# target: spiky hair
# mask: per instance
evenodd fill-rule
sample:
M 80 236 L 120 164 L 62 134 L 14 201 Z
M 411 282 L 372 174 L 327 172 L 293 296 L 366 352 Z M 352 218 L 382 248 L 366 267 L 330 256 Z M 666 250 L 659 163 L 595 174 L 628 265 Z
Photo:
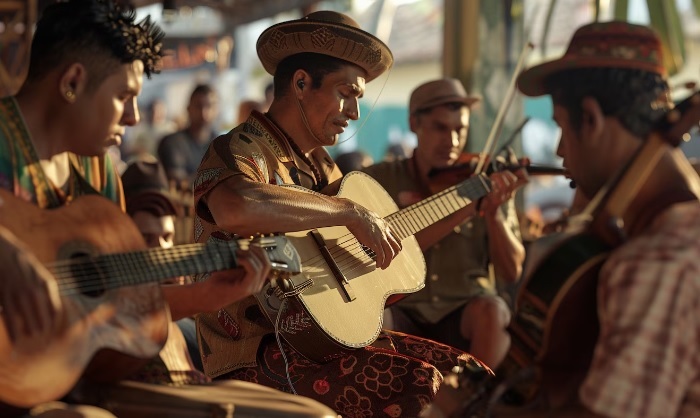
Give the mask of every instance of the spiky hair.
M 88 83 L 89 88 L 98 84 L 112 71 L 115 61 L 125 64 L 139 60 L 143 62 L 145 74 L 149 77 L 160 70 L 164 32 L 148 17 L 136 23 L 136 13 L 132 6 L 124 7 L 111 0 L 68 0 L 47 6 L 38 22 L 32 43 L 28 76 L 29 80 L 40 78 L 48 72 L 69 61 L 77 61 L 82 63 L 96 75 Z

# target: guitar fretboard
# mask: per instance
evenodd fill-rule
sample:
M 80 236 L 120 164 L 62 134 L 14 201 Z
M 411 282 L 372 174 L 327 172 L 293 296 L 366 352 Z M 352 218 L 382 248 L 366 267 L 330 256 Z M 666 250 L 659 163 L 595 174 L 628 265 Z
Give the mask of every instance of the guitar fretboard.
M 167 279 L 186 275 L 230 269 L 236 266 L 235 250 L 238 246 L 238 242 L 233 241 L 226 243 L 188 244 L 169 249 L 155 248 L 142 251 L 92 256 L 83 256 L 57 262 L 50 265 L 49 269 L 59 281 L 59 289 L 64 293 L 88 292 L 94 290 L 108 290 L 126 286 L 131 286 L 157 282 Z
M 482 174 L 466 180 L 454 186 L 448 188 L 426 199 L 405 208 L 386 217 L 393 230 L 398 236 L 402 240 L 439 221 L 470 204 L 471 202 L 487 195 L 490 190 L 490 181 L 486 175 Z

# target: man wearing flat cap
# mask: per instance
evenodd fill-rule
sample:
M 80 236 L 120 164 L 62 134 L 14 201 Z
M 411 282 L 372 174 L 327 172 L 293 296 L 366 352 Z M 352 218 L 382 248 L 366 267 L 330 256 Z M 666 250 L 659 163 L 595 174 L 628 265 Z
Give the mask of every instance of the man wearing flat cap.
M 585 300 L 574 313 L 559 305 L 553 320 L 566 317 L 566 324 L 598 322 L 599 330 L 589 341 L 579 341 L 577 346 L 565 353 L 554 352 L 563 359 L 579 359 L 576 363 L 559 363 L 555 370 L 543 363 L 540 377 L 542 406 L 513 415 L 512 411 L 491 414 L 496 417 L 529 416 L 584 417 L 700 417 L 700 360 L 697 349 L 700 338 L 700 241 L 700 206 L 697 195 L 698 178 L 681 151 L 665 142 L 667 138 L 677 140 L 692 124 L 668 130 L 666 114 L 671 107 L 660 39 L 653 30 L 643 26 L 614 21 L 587 24 L 575 32 L 565 53 L 561 58 L 538 65 L 522 73 L 517 80 L 519 89 L 528 96 L 551 95 L 553 102 L 553 119 L 562 129 L 557 152 L 582 193 L 595 203 L 622 170 L 640 187 L 636 193 L 627 188 L 614 188 L 604 212 L 593 211 L 596 217 L 613 212 L 617 219 L 601 219 L 604 233 L 619 238 L 605 258 L 589 293 L 579 290 L 575 297 Z M 584 329 L 575 326 L 571 335 L 575 338 Z M 695 113 L 698 106 L 696 101 L 688 103 Z M 555 341 L 561 338 L 553 334 L 548 339 Z M 678 115 L 669 119 L 672 127 Z
M 371 263 L 384 270 L 401 249 L 401 244 L 386 220 L 350 200 L 324 194 L 326 186 L 342 178 L 341 173 L 323 147 L 334 145 L 350 121 L 359 119 L 359 100 L 364 94 L 366 84 L 385 72 L 393 63 L 392 53 L 383 42 L 363 30 L 349 17 L 336 12 L 318 11 L 300 19 L 277 24 L 264 31 L 257 42 L 258 55 L 265 69 L 274 76 L 274 100 L 267 114 L 253 112 L 245 122 L 227 134 L 214 140 L 200 166 L 194 185 L 196 216 L 193 235 L 198 242 L 259 234 L 301 231 L 333 226 L 344 226 L 377 258 Z M 316 399 L 333 408 L 344 417 L 376 416 L 415 417 L 431 399 L 445 372 L 464 360 L 483 370 L 479 363 L 465 353 L 430 341 L 401 334 L 380 335 L 383 348 L 369 346 L 338 354 L 323 364 L 308 360 L 283 341 L 276 342 L 275 327 L 258 306 L 255 298 L 251 297 L 210 314 L 197 316 L 201 352 L 205 371 L 212 378 L 249 380 Z M 315 192 L 286 187 L 280 185 L 295 185 Z
M 481 217 L 474 203 L 417 233 L 416 237 L 424 252 L 427 268 L 425 288 L 408 296 L 390 307 L 391 329 L 421 336 L 465 350 L 495 370 L 508 351 L 510 338 L 506 328 L 510 320 L 510 311 L 504 300 L 497 295 L 495 284 L 496 277 L 510 284 L 518 280 L 525 252 L 519 237 L 519 226 L 511 200 L 506 211 L 501 209 L 502 204 L 510 200 L 514 190 L 526 182 L 524 173 L 503 172 L 491 175 L 492 191 L 479 205 Z M 452 78 L 442 78 L 421 84 L 411 94 L 409 104 L 409 126 L 417 136 L 417 147 L 410 158 L 380 163 L 362 170 L 372 176 L 388 191 L 399 207 L 407 207 L 440 191 L 432 172 L 451 167 L 460 161 L 468 136 L 470 107 L 480 99 L 468 94 L 460 81 Z M 470 169 L 466 166 L 462 169 L 465 173 Z M 446 183 L 442 188 L 454 185 Z

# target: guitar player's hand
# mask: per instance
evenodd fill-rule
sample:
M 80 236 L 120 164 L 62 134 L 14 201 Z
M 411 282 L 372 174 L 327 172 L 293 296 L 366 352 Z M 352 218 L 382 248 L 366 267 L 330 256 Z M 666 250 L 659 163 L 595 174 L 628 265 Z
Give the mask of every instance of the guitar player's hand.
M 0 228 L 0 264 L 4 270 L 0 278 L 0 304 L 2 316 L 10 339 L 13 343 L 16 350 L 26 352 L 40 349 L 48 344 L 51 338 L 58 333 L 65 323 L 57 285 L 52 275 L 20 241 L 4 228 Z
M 236 253 L 238 268 L 230 270 L 212 273 L 207 280 L 200 282 L 205 295 L 203 300 L 207 302 L 206 311 L 216 311 L 226 306 L 250 295 L 261 291 L 264 284 L 270 273 L 271 265 L 265 251 L 259 246 L 251 244 L 247 250 L 238 249 Z
M 359 205 L 356 205 L 355 213 L 357 216 L 355 220 L 347 226 L 349 230 L 357 239 L 361 244 L 367 247 L 374 252 L 376 264 L 378 268 L 385 269 L 389 266 L 394 257 L 399 253 L 402 248 L 401 244 L 394 234 L 389 225 L 385 220 L 375 213 Z

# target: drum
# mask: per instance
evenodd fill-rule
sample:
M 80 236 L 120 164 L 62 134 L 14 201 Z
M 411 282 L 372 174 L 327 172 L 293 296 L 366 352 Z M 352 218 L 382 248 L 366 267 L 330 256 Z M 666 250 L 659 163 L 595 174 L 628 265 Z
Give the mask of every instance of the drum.
M 119 417 L 140 418 L 327 418 L 338 418 L 337 413 L 319 402 L 300 396 L 289 394 L 267 387 L 244 381 L 229 380 L 197 385 L 167 386 L 128 381 L 124 381 L 117 384 L 97 386 L 91 383 L 89 388 L 85 386 L 76 389 L 73 394 L 81 402 L 93 404 L 108 410 Z

